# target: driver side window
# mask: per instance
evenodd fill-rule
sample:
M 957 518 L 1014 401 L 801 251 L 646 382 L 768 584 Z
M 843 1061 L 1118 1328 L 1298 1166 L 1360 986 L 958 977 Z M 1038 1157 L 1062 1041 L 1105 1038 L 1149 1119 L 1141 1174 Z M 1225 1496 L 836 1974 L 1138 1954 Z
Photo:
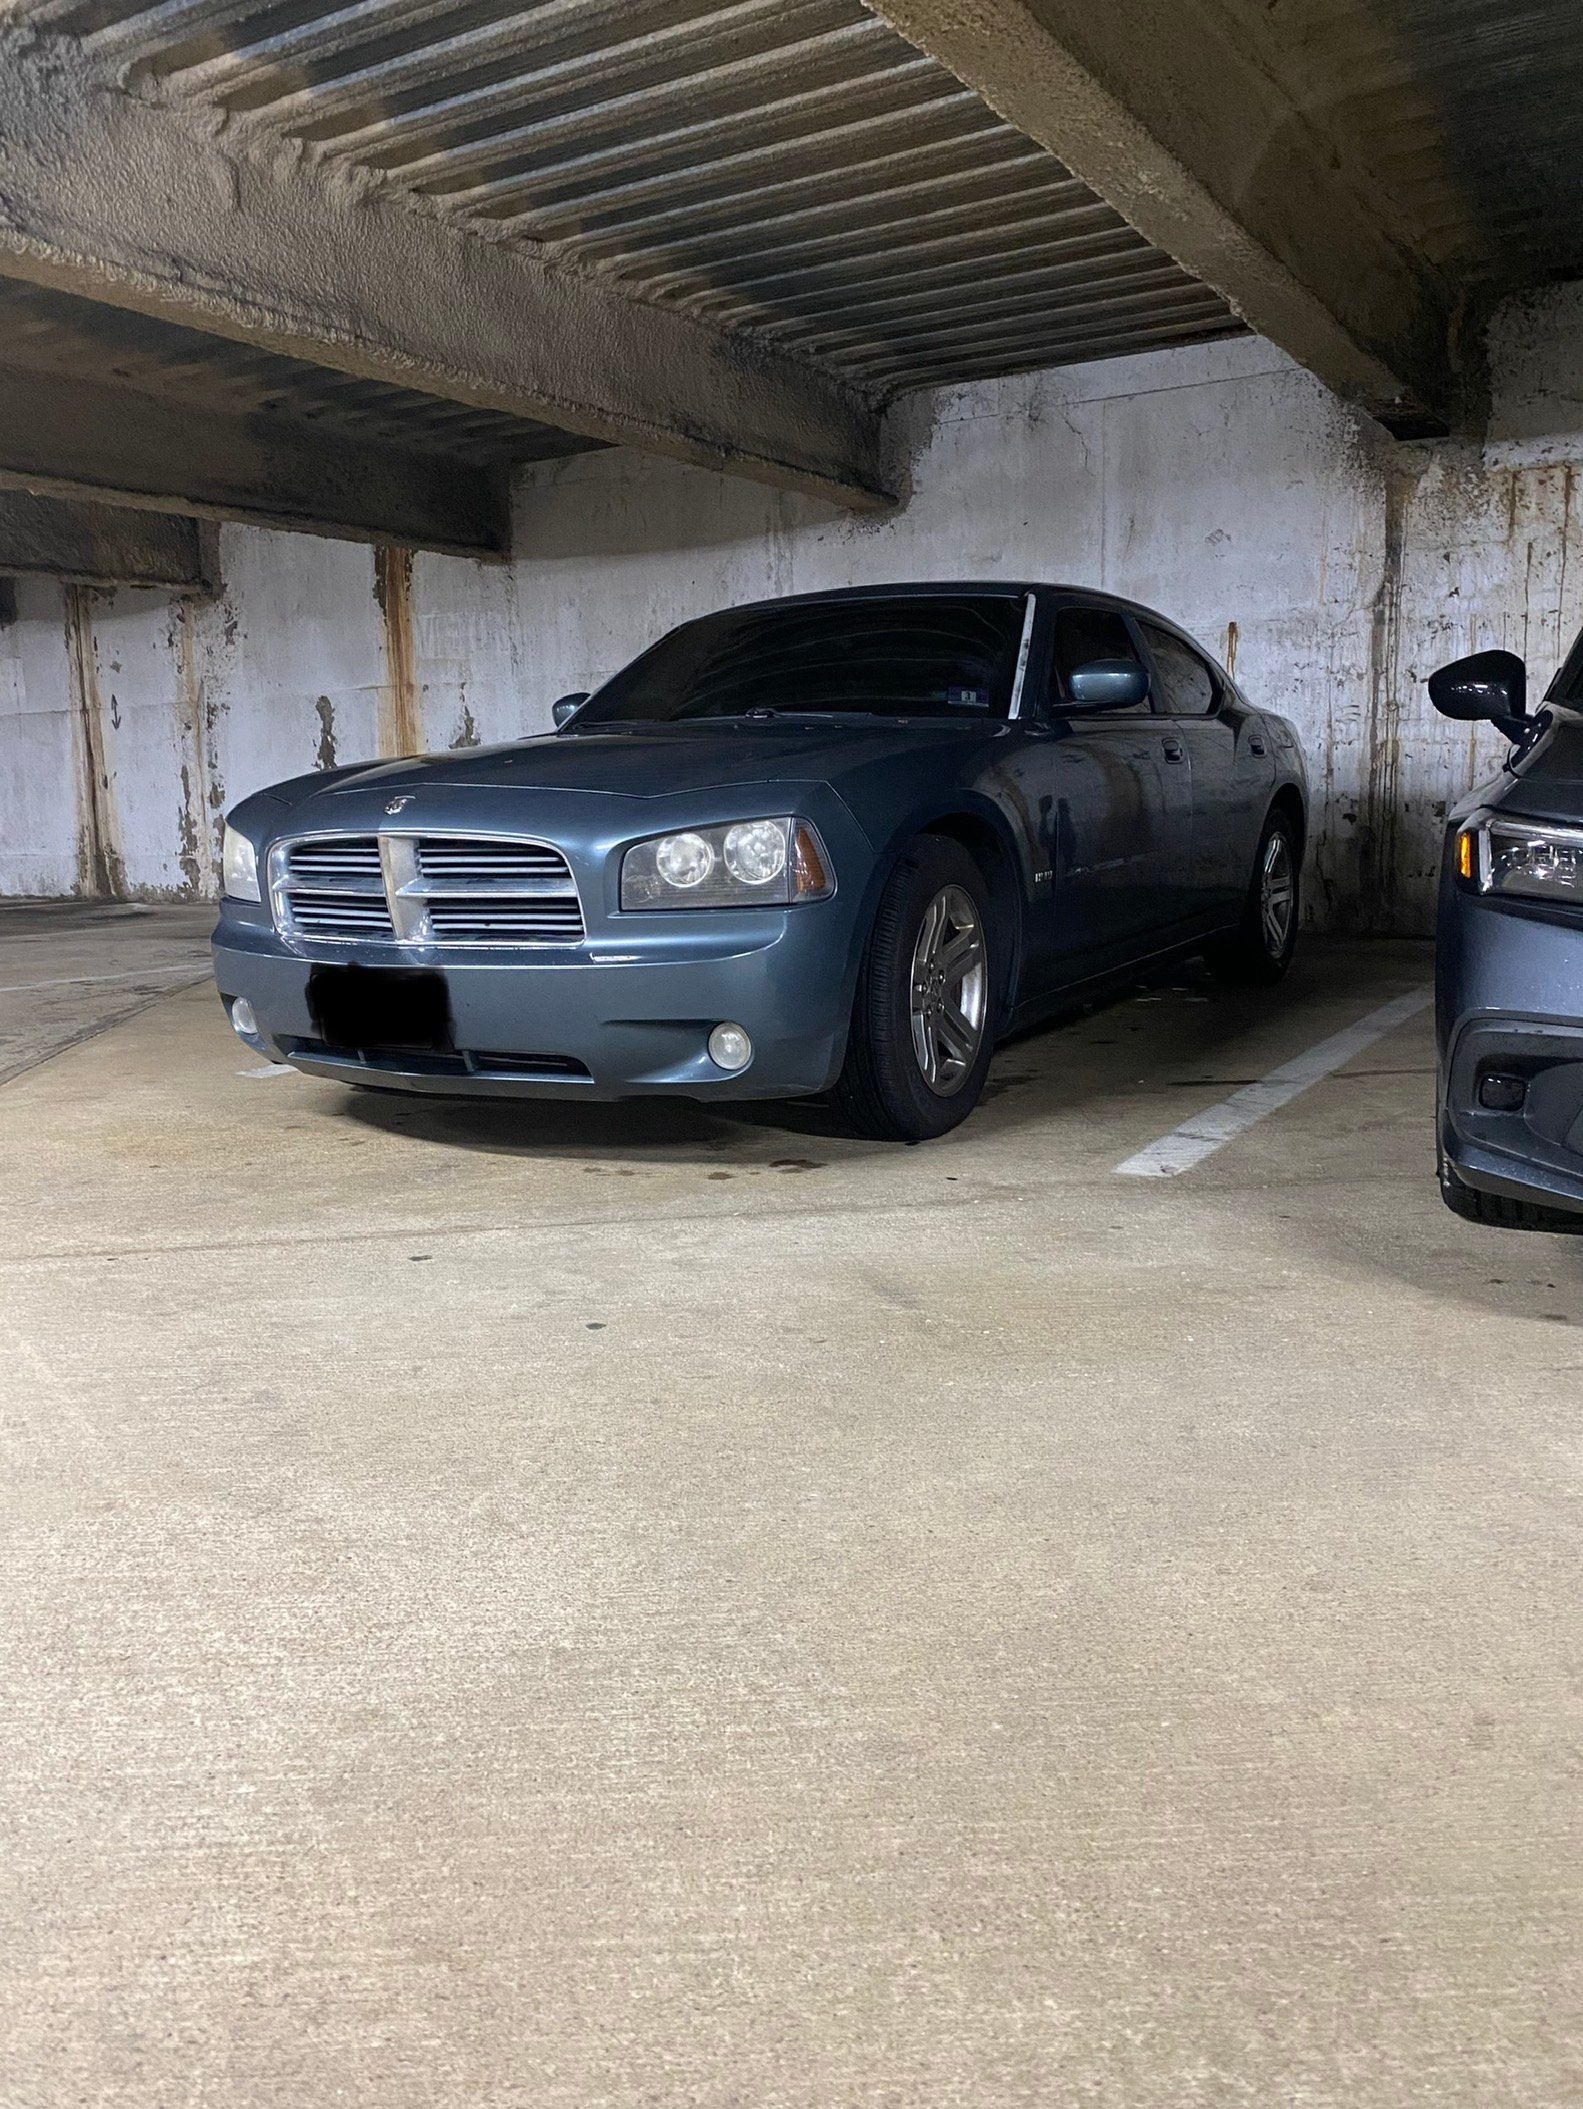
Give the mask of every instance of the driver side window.
M 1064 702 L 1071 698 L 1070 677 L 1074 669 L 1098 660 L 1122 660 L 1141 665 L 1129 625 L 1119 613 L 1107 609 L 1074 607 L 1062 609 L 1057 615 L 1055 638 L 1055 677 L 1057 697 Z
M 1139 626 L 1145 636 L 1164 695 L 1160 700 L 1171 713 L 1182 717 L 1211 714 L 1219 705 L 1219 685 L 1207 665 L 1181 640 L 1155 625 L 1140 620 Z

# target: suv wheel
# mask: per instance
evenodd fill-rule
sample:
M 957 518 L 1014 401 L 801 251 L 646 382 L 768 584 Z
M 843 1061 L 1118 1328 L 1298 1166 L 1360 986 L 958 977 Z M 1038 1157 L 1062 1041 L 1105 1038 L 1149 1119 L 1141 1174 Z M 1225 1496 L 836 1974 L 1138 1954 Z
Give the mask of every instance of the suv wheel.
M 916 1142 L 942 1135 L 963 1121 L 980 1097 L 993 1048 L 995 1021 L 994 959 L 987 888 L 978 867 L 959 843 L 921 835 L 903 852 L 882 893 L 861 967 L 845 1065 L 835 1091 L 836 1109 L 853 1131 L 877 1139 Z

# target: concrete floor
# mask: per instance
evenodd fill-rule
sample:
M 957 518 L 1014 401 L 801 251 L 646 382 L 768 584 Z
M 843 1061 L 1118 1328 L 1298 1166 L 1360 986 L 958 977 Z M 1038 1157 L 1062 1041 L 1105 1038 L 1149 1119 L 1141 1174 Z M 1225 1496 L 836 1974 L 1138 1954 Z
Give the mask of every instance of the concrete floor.
M 1575 1491 L 1583 1375 L 1583 1242 L 1476 1231 L 1443 1211 L 1432 1186 L 1427 1013 L 1178 1181 L 1119 1179 L 1116 1163 L 1188 1115 L 1429 975 L 1422 946 L 1311 947 L 1284 991 L 1228 998 L 1192 979 L 1004 1049 L 987 1106 L 947 1143 L 902 1151 L 833 1140 L 815 1114 L 403 1104 L 256 1068 L 199 986 L 141 1008 L 29 1068 L 0 1091 L 0 1614 L 4 1816 L 0 2099 L 11 2109 L 107 2104 L 482 2109 L 692 2104 L 753 2109 L 1559 2104 L 1578 2099 Z M 119 967 L 128 929 L 61 912 L 58 956 L 0 925 L 0 983 Z M 73 996 L 82 1030 L 105 1023 L 105 983 Z

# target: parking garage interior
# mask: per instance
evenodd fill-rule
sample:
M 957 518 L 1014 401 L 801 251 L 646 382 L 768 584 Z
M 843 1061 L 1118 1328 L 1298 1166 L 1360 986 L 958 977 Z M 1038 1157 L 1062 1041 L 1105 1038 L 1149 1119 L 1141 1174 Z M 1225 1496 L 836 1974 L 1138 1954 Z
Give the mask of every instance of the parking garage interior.
M 1436 715 L 1424 680 L 1458 654 L 1502 645 L 1547 682 L 1583 623 L 1583 177 L 1576 18 L 1559 0 L 1184 0 L 1177 6 L 923 0 L 11 0 L 0 18 L 0 1600 L 7 1849 L 0 1881 L 0 2099 L 19 2104 L 898 2105 L 1560 2104 L 1576 2095 L 1575 1500 L 1583 1244 L 1458 1222 L 1435 1192 L 1432 936 L 1446 813 L 1506 752 L 1494 731 Z M 747 600 L 899 581 L 1071 581 L 1163 610 L 1300 738 L 1310 787 L 1301 950 L 1279 989 L 1231 989 L 1182 960 L 1004 1041 L 972 1118 L 917 1149 L 851 1138 L 824 1104 L 410 1100 L 295 1072 L 234 1037 L 209 968 L 224 815 L 260 787 L 353 763 L 526 739 L 678 622 Z

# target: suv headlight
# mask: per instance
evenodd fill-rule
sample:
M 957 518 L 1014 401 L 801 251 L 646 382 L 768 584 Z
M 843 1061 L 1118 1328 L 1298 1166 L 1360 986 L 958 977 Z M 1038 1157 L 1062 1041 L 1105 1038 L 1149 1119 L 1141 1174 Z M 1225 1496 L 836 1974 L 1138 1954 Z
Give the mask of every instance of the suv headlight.
M 788 904 L 826 898 L 835 890 L 829 857 L 816 831 L 808 822 L 788 817 L 755 820 L 675 832 L 643 841 L 626 850 L 621 869 L 620 898 L 623 911 Z
M 227 897 L 258 903 L 261 898 L 255 846 L 250 839 L 227 822 L 224 827 L 222 860 L 223 892 Z
M 1503 815 L 1474 818 L 1459 832 L 1456 848 L 1458 877 L 1482 893 L 1535 899 L 1583 906 L 1583 830 L 1542 825 Z

